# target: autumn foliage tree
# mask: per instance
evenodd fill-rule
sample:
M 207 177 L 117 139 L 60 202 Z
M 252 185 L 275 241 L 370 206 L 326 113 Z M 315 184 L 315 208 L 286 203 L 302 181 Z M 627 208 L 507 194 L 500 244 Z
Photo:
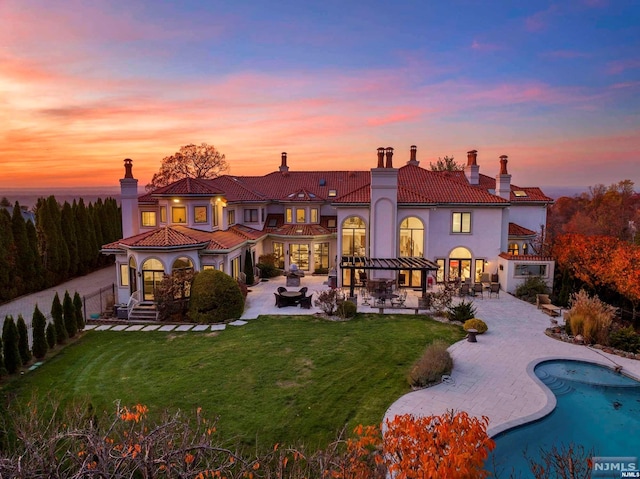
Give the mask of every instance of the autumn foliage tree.
M 179 151 L 170 156 L 163 158 L 160 170 L 154 174 L 150 183 L 145 186 L 148 191 L 164 186 L 183 178 L 200 178 L 207 179 L 214 178 L 218 176 L 228 169 L 228 165 L 225 159 L 225 155 L 220 153 L 214 146 L 203 142 L 201 145 L 189 144 L 181 147 Z

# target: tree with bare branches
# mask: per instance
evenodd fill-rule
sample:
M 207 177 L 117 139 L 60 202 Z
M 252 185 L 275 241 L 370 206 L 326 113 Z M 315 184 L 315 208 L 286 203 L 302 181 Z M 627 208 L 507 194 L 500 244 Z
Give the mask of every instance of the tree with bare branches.
M 154 174 L 150 183 L 146 185 L 146 190 L 150 191 L 169 184 L 183 178 L 199 178 L 208 179 L 217 177 L 229 169 L 228 164 L 225 159 L 225 155 L 221 153 L 212 145 L 205 143 L 199 145 L 189 144 L 181 147 L 179 151 L 170 156 L 163 158 L 160 170 Z

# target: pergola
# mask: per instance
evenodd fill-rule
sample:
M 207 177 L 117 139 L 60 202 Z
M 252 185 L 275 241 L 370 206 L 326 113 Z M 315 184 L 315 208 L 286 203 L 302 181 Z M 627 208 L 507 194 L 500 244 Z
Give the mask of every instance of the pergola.
M 340 269 L 350 270 L 350 296 L 354 297 L 355 274 L 356 270 L 390 270 L 395 271 L 404 270 L 421 272 L 421 286 L 422 296 L 426 297 L 427 277 L 428 271 L 436 271 L 440 268 L 435 262 L 421 257 L 378 258 L 372 258 L 364 256 L 341 256 Z

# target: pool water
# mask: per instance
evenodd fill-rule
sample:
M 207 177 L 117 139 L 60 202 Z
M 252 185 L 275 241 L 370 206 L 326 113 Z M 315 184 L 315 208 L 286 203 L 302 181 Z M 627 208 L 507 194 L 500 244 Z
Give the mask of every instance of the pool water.
M 640 382 L 596 364 L 567 360 L 544 361 L 535 367 L 535 374 L 556 396 L 557 404 L 552 413 L 537 421 L 508 430 L 495 436 L 496 446 L 493 455 L 501 477 L 508 477 L 513 468 L 517 477 L 530 477 L 531 473 L 523 453 L 526 448 L 529 458 L 540 459 L 539 449 L 549 450 L 553 446 L 582 445 L 586 452 L 593 450 L 595 456 L 640 456 Z M 493 467 L 489 461 L 486 468 L 493 472 Z

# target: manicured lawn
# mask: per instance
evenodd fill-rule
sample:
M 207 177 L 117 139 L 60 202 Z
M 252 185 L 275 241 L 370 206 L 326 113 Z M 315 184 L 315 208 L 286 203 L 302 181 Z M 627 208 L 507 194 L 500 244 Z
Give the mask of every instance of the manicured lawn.
M 326 445 L 346 424 L 349 430 L 359 423 L 370 424 L 378 423 L 391 403 L 409 390 L 406 380 L 408 369 L 433 339 L 440 338 L 452 343 L 464 337 L 461 328 L 443 324 L 417 316 L 366 315 L 347 322 L 332 322 L 308 316 L 267 316 L 240 327 L 229 326 L 221 333 L 116 332 L 90 332 L 81 340 L 67 348 L 40 368 L 8 386 L 26 401 L 36 389 L 40 397 L 52 390 L 65 401 L 73 398 L 90 400 L 95 408 L 111 410 L 116 399 L 127 405 L 143 402 L 153 411 L 181 408 L 190 412 L 200 405 L 208 417 L 219 416 L 219 429 L 224 436 L 239 438 L 245 443 L 268 447 L 277 442 L 290 444 L 302 442 L 313 447 Z

